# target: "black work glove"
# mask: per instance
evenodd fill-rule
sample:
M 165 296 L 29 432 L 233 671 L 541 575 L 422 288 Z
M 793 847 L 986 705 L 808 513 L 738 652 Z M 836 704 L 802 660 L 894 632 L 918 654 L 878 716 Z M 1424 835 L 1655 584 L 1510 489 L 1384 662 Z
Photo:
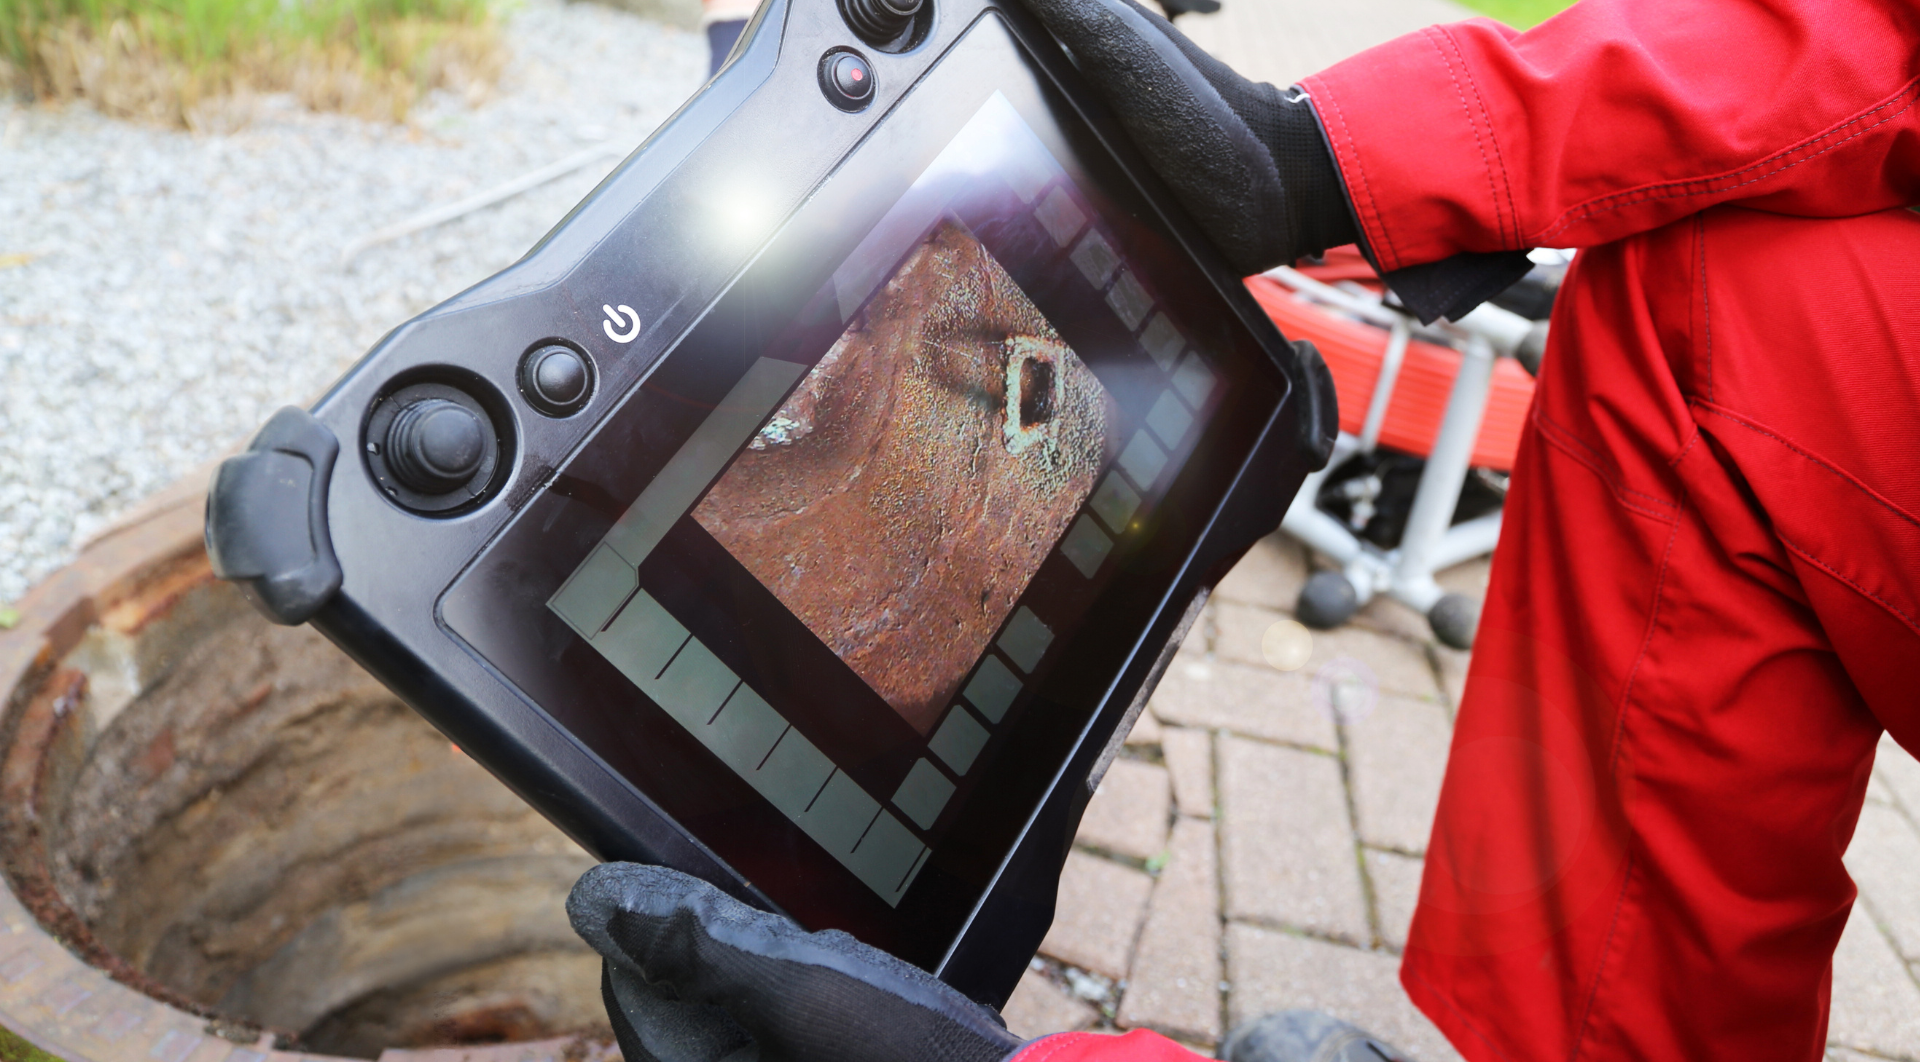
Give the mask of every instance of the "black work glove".
M 573 928 L 604 958 L 603 995 L 625 1062 L 1000 1062 L 1023 1045 L 993 1013 L 921 970 L 837 931 L 809 933 L 785 918 L 748 907 L 698 879 L 666 868 L 609 862 L 586 873 L 567 901 Z
M 1341 184 L 1335 162 L 1307 95 L 1297 87 L 1286 91 L 1244 79 L 1135 0 L 1022 0 L 1072 55 L 1082 74 L 1108 102 L 1142 153 L 1236 270 L 1251 275 L 1361 238 Z M 1523 251 L 1464 255 L 1383 275 L 1396 294 L 1423 320 L 1459 316 L 1518 280 L 1530 266 Z
M 1283 93 L 1271 85 L 1249 81 L 1206 53 L 1164 19 L 1131 0 L 1024 0 L 1026 6 L 1070 52 L 1083 74 L 1112 107 L 1147 160 L 1238 271 L 1250 275 L 1357 239 L 1358 231 L 1341 190 L 1334 163 L 1309 104 L 1299 92 Z

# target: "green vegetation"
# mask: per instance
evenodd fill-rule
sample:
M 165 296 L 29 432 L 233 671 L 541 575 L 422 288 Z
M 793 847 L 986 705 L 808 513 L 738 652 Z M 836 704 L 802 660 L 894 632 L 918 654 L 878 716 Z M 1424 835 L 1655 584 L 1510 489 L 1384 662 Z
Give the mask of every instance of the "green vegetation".
M 378 26 L 404 19 L 463 22 L 485 16 L 485 5 L 477 0 L 309 0 L 288 5 L 277 0 L 0 0 L 0 45 L 9 60 L 22 67 L 29 64 L 34 44 L 45 28 L 77 22 L 98 34 L 119 21 L 135 25 L 148 42 L 199 70 L 233 59 L 265 41 L 310 41 L 319 44 L 343 39 L 378 56 Z
M 1572 0 L 1461 0 L 1468 7 L 1522 30 L 1533 27 L 1571 5 Z
M 499 64 L 489 0 L 0 0 L 0 76 L 41 98 L 88 97 L 110 113 L 193 124 L 195 105 L 210 97 L 245 90 L 292 90 L 312 107 L 363 112 L 391 112 L 397 119 L 420 89 L 451 82 L 491 82 Z
M 64 1060 L 42 1050 L 6 1028 L 0 1026 L 0 1062 L 64 1062 Z

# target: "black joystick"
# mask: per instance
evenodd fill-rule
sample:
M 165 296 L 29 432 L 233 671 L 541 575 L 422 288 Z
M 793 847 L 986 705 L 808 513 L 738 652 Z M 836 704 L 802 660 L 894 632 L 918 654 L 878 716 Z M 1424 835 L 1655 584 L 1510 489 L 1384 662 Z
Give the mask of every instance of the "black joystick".
M 386 434 L 386 460 L 395 478 L 410 490 L 429 495 L 446 494 L 466 484 L 482 466 L 489 433 L 477 414 L 459 403 L 441 398 L 429 398 L 410 403 L 395 417 Z
M 846 22 L 862 40 L 877 47 L 882 47 L 896 41 L 907 33 L 926 0 L 840 0 L 839 6 Z

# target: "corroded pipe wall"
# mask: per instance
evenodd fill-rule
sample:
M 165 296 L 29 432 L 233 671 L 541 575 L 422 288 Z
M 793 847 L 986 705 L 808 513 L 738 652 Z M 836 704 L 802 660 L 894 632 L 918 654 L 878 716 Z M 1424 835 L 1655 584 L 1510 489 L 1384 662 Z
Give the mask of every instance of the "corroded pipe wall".
M 27 634 L 39 634 L 38 653 L 22 661 L 21 639 L 0 640 L 0 667 L 12 662 L 12 694 L 0 733 L 0 843 L 13 892 L 68 950 L 164 1005 L 197 1013 L 240 1040 L 262 1030 L 309 1051 L 374 1058 L 384 1050 L 608 1035 L 599 1001 L 597 960 L 567 928 L 562 903 L 590 858 L 315 632 L 271 626 L 206 571 L 205 559 L 174 534 L 110 560 L 117 573 L 82 570 L 80 581 L 112 582 L 79 604 L 75 593 L 29 596 Z

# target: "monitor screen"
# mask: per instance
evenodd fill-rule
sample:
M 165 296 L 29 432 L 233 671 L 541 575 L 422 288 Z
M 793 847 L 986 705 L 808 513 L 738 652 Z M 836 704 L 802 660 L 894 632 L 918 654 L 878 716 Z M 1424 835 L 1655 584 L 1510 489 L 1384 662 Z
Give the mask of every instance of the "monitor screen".
M 1284 385 L 1207 278 L 1171 243 L 1084 126 L 1047 90 L 997 16 L 984 19 L 822 187 L 703 318 L 619 406 L 442 599 L 444 623 L 600 759 L 806 925 L 836 925 L 926 966 L 939 958 L 1096 708 L 1232 471 L 1206 453 L 1243 451 L 1250 414 Z
M 693 511 L 693 518 L 912 727 L 928 734 L 1096 485 L 1122 417 L 1111 395 L 977 238 L 956 220 L 945 216 L 909 252 Z

